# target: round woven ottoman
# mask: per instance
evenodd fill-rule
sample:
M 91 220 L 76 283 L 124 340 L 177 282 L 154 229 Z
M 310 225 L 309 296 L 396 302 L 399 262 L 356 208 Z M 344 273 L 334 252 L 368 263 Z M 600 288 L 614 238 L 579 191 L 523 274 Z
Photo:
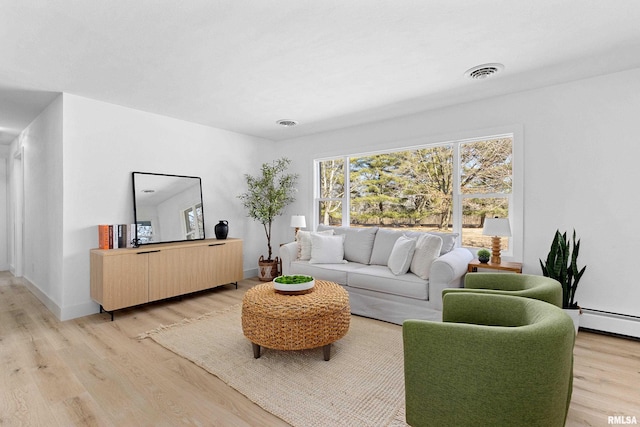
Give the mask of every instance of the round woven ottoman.
M 252 342 L 254 357 L 259 359 L 261 346 L 277 350 L 299 350 L 323 347 L 324 360 L 329 360 L 331 344 L 344 336 L 348 331 L 350 319 L 350 310 L 348 294 L 341 286 L 332 282 L 317 280 L 312 291 L 302 295 L 287 295 L 276 292 L 272 282 L 257 285 L 245 293 L 242 305 L 242 326 L 244 335 Z

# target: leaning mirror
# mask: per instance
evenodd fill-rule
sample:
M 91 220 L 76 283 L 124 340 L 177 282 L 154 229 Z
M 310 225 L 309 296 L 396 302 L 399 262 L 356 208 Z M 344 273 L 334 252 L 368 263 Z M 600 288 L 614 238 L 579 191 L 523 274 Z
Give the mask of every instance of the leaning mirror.
M 134 200 L 134 215 L 136 227 L 136 234 L 135 241 L 137 245 L 205 239 L 201 181 L 199 177 L 136 172 L 132 172 Z

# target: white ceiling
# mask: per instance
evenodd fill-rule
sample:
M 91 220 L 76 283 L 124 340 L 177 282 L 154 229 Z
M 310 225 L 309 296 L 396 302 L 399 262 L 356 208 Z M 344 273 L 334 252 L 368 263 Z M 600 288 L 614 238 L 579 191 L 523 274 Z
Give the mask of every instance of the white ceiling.
M 61 91 L 224 129 L 279 140 L 412 113 L 468 101 L 621 70 L 640 67 L 640 0 L 183 0 L 2 0 L 0 7 L 0 142 L 7 144 Z M 496 61 L 506 65 L 502 74 L 480 81 L 467 80 L 462 73 L 474 65 Z M 295 128 L 284 128 L 275 124 L 277 119 L 294 119 L 301 123 Z

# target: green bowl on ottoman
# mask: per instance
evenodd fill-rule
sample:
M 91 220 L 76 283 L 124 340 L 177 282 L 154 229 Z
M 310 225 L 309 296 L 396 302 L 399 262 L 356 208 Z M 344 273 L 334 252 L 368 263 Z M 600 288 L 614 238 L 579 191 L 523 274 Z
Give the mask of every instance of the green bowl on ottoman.
M 273 281 L 274 288 L 278 291 L 285 292 L 294 292 L 305 291 L 311 289 L 315 286 L 315 281 L 313 277 L 305 275 L 284 275 L 276 277 Z

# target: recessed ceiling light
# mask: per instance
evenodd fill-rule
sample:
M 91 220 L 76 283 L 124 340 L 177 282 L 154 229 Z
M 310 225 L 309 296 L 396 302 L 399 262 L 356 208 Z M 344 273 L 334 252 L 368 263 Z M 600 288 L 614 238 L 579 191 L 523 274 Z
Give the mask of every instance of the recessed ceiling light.
M 477 66 L 470 69 L 465 72 L 465 76 L 471 79 L 484 79 L 493 75 L 503 70 L 505 65 L 497 63 L 489 63 Z
M 297 121 L 288 119 L 282 119 L 275 122 L 278 124 L 285 127 L 293 127 L 297 125 L 298 123 Z

